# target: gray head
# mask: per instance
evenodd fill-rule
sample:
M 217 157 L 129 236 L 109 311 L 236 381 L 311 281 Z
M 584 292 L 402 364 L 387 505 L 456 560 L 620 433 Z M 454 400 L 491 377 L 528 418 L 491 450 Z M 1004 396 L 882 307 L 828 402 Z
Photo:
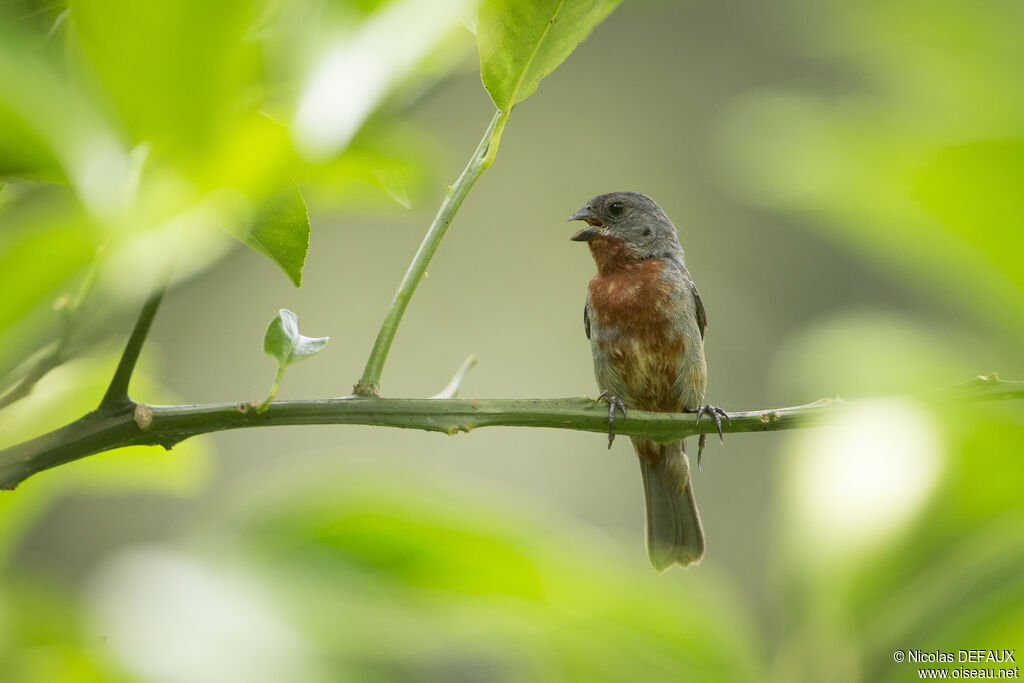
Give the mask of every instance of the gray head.
M 682 254 L 675 227 L 657 203 L 646 195 L 634 192 L 615 192 L 594 197 L 568 219 L 587 221 L 589 226 L 572 235 L 571 240 L 590 242 L 599 238 L 621 239 L 631 254 L 638 259 L 671 254 Z

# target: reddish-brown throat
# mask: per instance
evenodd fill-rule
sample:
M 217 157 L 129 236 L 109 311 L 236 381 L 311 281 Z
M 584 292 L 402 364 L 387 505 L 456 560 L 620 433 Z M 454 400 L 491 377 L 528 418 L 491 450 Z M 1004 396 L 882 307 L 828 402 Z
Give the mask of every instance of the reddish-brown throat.
M 640 259 L 632 253 L 621 238 L 607 235 L 602 235 L 592 239 L 587 243 L 597 266 L 598 272 L 603 275 L 607 275 L 626 269 L 632 265 L 639 263 Z

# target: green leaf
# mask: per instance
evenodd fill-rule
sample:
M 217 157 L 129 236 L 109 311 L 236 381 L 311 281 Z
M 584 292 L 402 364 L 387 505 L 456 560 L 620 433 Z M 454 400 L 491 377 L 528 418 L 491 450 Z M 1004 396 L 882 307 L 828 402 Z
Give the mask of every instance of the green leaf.
M 264 342 L 264 351 L 276 361 L 281 368 L 308 358 L 322 350 L 328 341 L 329 337 L 310 338 L 299 333 L 296 314 L 286 309 L 280 309 L 278 314 L 269 325 L 266 332 Z
M 269 393 L 262 403 L 257 406 L 257 413 L 265 412 L 275 398 L 287 366 L 310 357 L 323 350 L 330 337 L 310 338 L 299 333 L 296 314 L 286 309 L 280 309 L 278 314 L 271 322 L 267 329 L 264 340 L 264 351 L 277 361 L 278 367 Z
M 482 81 L 495 104 L 501 112 L 509 112 L 514 105 L 526 99 L 537 89 L 539 81 L 556 68 L 618 4 L 620 0 L 484 0 L 480 8 L 477 29 L 477 37 Z
M 273 196 L 263 202 L 257 210 L 257 214 L 246 232 L 239 236 L 243 243 L 266 256 L 281 268 L 298 288 L 301 284 L 302 271 L 308 250 L 310 230 L 307 208 L 304 200 L 298 189 Z
M 35 131 L 19 122 L 4 105 L 0 102 L 0 179 L 20 181 L 24 180 L 60 182 L 65 180 L 53 155 L 40 135 Z
M 224 131 L 229 131 L 236 116 L 240 89 L 251 83 L 259 69 L 257 42 L 245 38 L 257 10 L 255 0 L 181 0 L 153 3 L 130 0 L 71 0 L 71 59 L 104 87 L 104 103 L 112 104 L 134 139 L 151 141 L 158 153 L 187 159 L 212 145 Z
M 1024 289 L 1024 265 L 1017 256 L 1024 247 L 1024 231 L 1019 230 L 1024 217 L 1024 197 L 1016 190 L 1024 180 L 1024 139 L 986 139 L 957 144 L 938 150 L 927 164 L 922 165 L 915 179 L 914 195 L 921 205 L 940 220 L 944 227 L 981 253 L 1020 289 Z
M 0 122 L 0 176 L 6 179 L 71 182 L 89 207 L 102 213 L 110 209 L 112 198 L 122 191 L 123 171 L 127 164 L 126 151 L 118 133 L 109 124 L 102 110 L 85 95 L 86 88 L 75 88 L 54 62 L 40 54 L 27 37 L 11 30 L 0 21 Z M 97 162 L 105 169 L 102 173 L 95 172 Z

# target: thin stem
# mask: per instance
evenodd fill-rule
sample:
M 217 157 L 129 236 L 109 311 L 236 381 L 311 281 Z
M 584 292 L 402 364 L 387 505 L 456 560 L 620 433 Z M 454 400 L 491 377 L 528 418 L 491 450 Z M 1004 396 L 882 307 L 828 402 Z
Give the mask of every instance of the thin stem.
M 101 246 L 88 268 L 75 294 L 62 296 L 54 306 L 61 316 L 61 331 L 58 340 L 49 346 L 49 350 L 38 358 L 24 376 L 13 386 L 5 392 L 0 393 L 0 410 L 30 395 L 36 384 L 55 368 L 66 362 L 74 335 L 77 330 L 83 306 L 90 293 L 97 278 L 104 250 Z
M 99 411 L 115 411 L 132 403 L 128 393 L 129 385 L 140 354 L 154 318 L 166 291 L 167 277 L 162 277 L 158 282 L 142 307 L 113 377 L 99 406 Z
M 451 187 L 406 272 L 386 314 L 375 341 L 361 378 L 354 388 L 356 396 L 379 396 L 379 385 L 383 367 L 404 313 L 433 256 L 453 219 L 474 183 L 493 161 L 508 114 L 499 111 L 495 114 L 469 162 L 455 183 Z
M 286 365 L 279 365 L 273 381 L 273 383 L 269 393 L 265 400 L 258 406 L 257 411 L 259 413 L 264 413 L 276 396 L 286 368 Z
M 0 488 L 13 488 L 35 473 L 90 455 L 129 445 L 160 445 L 168 449 L 190 436 L 232 429 L 286 425 L 347 424 L 399 427 L 455 434 L 486 426 L 541 427 L 607 433 L 607 407 L 587 398 L 474 400 L 470 399 L 378 399 L 342 398 L 322 400 L 275 402 L 261 414 L 249 402 L 200 405 L 164 406 L 139 405 L 112 412 L 93 411 L 76 421 L 47 434 L 0 451 Z M 731 420 L 721 425 L 726 433 L 774 431 L 814 426 L 845 408 L 844 401 L 826 399 L 809 404 L 785 408 L 729 413 Z M 622 436 L 637 436 L 669 443 L 696 434 L 715 432 L 715 425 L 709 418 L 697 423 L 694 415 L 630 410 L 627 418 L 616 419 L 616 432 Z M 1001 381 L 993 375 L 914 398 L 932 403 L 948 403 L 1024 399 L 1024 381 Z
M 44 355 L 38 358 L 29 370 L 17 383 L 4 393 L 0 395 L 0 410 L 29 395 L 40 380 L 53 369 L 59 366 L 64 360 L 64 344 L 60 342 L 54 342 Z

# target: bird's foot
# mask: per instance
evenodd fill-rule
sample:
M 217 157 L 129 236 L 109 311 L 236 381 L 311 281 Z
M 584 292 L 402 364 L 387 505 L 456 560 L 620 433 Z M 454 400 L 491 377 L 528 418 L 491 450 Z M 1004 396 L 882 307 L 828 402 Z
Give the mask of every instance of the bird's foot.
M 710 415 L 714 422 L 720 437 L 720 441 L 724 443 L 722 421 L 723 416 L 731 425 L 731 419 L 723 409 L 706 403 L 695 410 L 688 410 L 684 412 L 696 413 L 696 423 L 699 423 L 701 419 L 704 415 Z M 703 450 L 706 444 L 706 433 L 701 433 L 699 437 L 697 459 L 698 469 L 700 469 Z
M 624 403 L 616 397 L 610 394 L 609 390 L 605 390 L 595 399 L 595 403 L 603 400 L 608 402 L 609 406 L 609 414 L 608 418 L 609 428 L 609 435 L 608 448 L 610 449 L 613 443 L 615 435 L 614 431 L 615 413 L 617 409 L 621 413 L 623 418 L 626 418 L 626 407 Z

